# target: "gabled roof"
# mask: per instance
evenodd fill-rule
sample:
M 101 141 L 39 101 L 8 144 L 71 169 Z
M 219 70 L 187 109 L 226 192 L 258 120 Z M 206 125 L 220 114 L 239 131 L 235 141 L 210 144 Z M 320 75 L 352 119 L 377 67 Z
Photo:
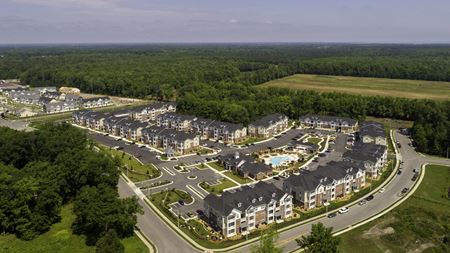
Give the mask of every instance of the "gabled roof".
M 344 159 L 363 162 L 368 161 L 374 162 L 378 161 L 378 159 L 382 157 L 386 150 L 386 146 L 382 145 L 379 145 L 371 143 L 366 143 L 358 142 L 353 146 L 352 150 L 350 150 L 346 151 L 343 155 Z
M 234 192 L 225 192 L 219 197 L 213 194 L 209 194 L 204 200 L 206 203 L 208 205 L 224 216 L 228 216 L 234 208 L 242 212 L 246 212 L 244 211 L 251 206 L 257 206 L 270 203 L 272 200 L 279 201 L 286 193 L 276 187 L 272 184 L 261 181 L 251 186 L 244 186 L 238 189 Z
M 386 134 L 385 132 L 384 125 L 380 123 L 374 122 L 362 122 L 360 126 L 359 136 L 382 137 L 386 138 Z
M 336 124 L 349 125 L 356 125 L 357 121 L 353 119 L 345 117 L 328 116 L 316 115 L 306 115 L 300 117 L 300 121 L 307 121 L 320 122 L 324 122 Z
M 271 114 L 263 117 L 249 124 L 256 127 L 269 127 L 277 123 L 282 121 L 287 120 L 287 116 L 279 113 L 274 113 L 276 114 Z
M 320 184 L 325 185 L 329 184 L 336 180 L 342 179 L 349 175 L 355 175 L 358 171 L 363 169 L 361 164 L 344 161 L 332 161 L 325 165 L 319 166 L 316 170 L 312 171 L 307 171 L 303 172 L 299 175 L 293 175 L 284 181 L 296 187 L 303 189 L 303 191 L 314 191 Z
M 180 122 L 183 121 L 193 121 L 197 118 L 194 116 L 181 114 L 173 112 L 169 112 L 169 113 L 162 114 L 158 116 L 158 120 L 167 120 Z

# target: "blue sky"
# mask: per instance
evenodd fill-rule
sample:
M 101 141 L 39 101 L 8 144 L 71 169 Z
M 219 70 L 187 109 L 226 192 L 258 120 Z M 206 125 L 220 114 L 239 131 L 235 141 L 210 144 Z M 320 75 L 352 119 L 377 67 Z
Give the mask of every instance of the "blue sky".
M 0 0 L 0 43 L 57 43 L 180 42 L 351 42 L 434 43 L 450 43 L 450 0 L 284 0 L 243 0 L 239 1 L 235 0 Z

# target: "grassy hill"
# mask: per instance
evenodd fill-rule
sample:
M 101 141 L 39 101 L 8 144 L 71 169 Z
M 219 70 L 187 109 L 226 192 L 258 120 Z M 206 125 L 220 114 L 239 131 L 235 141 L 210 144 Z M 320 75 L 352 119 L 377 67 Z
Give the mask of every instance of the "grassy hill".
M 299 74 L 297 75 L 289 76 L 281 79 L 270 81 L 261 85 L 263 87 L 274 87 L 313 90 L 323 92 L 340 92 L 367 95 L 374 95 L 400 97 L 409 98 L 446 100 L 450 99 L 450 82 L 442 82 L 415 80 L 389 79 L 383 78 L 372 78 L 358 77 L 338 76 L 316 75 Z
M 412 196 L 399 206 L 384 216 L 378 219 L 360 227 L 350 231 L 340 236 L 341 240 L 340 251 L 344 253 L 351 252 L 380 253 L 386 252 L 407 253 L 425 253 L 450 252 L 450 242 L 443 243 L 444 236 L 450 237 L 450 200 L 447 196 L 450 185 L 450 167 L 434 165 L 427 166 L 425 177 L 420 186 Z
M 23 241 L 10 234 L 6 235 L 0 235 L 0 252 L 15 253 L 58 253 L 62 252 L 79 253 L 95 253 L 95 246 L 88 246 L 86 245 L 82 236 L 72 234 L 71 226 L 75 218 L 72 205 L 66 205 L 62 208 L 61 217 L 62 217 L 61 222 L 53 225 L 49 231 L 30 241 Z M 149 253 L 148 249 L 144 243 L 135 235 L 135 236 L 121 240 L 125 247 L 125 252 L 130 253 Z

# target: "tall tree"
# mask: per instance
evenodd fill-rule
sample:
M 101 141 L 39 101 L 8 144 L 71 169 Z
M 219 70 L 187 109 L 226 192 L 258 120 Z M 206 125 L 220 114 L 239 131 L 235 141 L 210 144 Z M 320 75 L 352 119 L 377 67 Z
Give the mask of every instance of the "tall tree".
M 281 253 L 283 249 L 276 247 L 275 243 L 278 238 L 278 233 L 274 230 L 270 229 L 262 232 L 260 239 L 260 244 L 257 246 L 253 246 L 251 250 L 252 253 Z
M 110 229 L 97 241 L 96 246 L 96 253 L 123 253 L 124 251 L 124 246 L 121 242 L 115 230 L 111 229 Z
M 338 246 L 340 241 L 338 237 L 333 237 L 332 232 L 332 228 L 327 228 L 320 222 L 312 225 L 312 229 L 311 233 L 307 236 L 303 236 L 299 239 L 296 240 L 298 245 L 305 250 L 306 253 L 338 253 Z

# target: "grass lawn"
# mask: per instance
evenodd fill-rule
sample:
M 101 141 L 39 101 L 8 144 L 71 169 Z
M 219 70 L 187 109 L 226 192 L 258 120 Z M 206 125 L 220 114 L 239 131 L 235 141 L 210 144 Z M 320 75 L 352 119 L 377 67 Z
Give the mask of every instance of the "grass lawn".
M 223 174 L 231 178 L 241 184 L 245 184 L 247 183 L 254 182 L 251 179 L 245 178 L 240 177 L 242 176 L 237 175 L 230 171 L 228 171 Z
M 376 220 L 358 228 L 348 232 L 340 236 L 341 240 L 340 248 L 341 252 L 372 252 L 376 253 L 381 252 L 450 252 L 450 244 L 445 244 L 442 242 L 444 235 L 449 235 L 450 230 L 448 224 L 450 224 L 450 201 L 447 197 L 450 184 L 450 167 L 434 165 L 429 165 L 426 170 L 424 179 L 415 193 L 407 200 L 395 209 L 384 216 Z
M 224 171 L 225 169 L 223 166 L 216 162 L 211 162 L 206 164 L 217 170 L 218 171 Z
M 237 145 L 243 145 L 250 144 L 256 142 L 258 142 L 264 140 L 264 138 L 254 137 L 248 137 L 247 139 L 241 142 L 235 143 Z
M 204 189 L 209 192 L 217 195 L 222 193 L 224 189 L 226 189 L 231 187 L 238 186 L 233 182 L 231 181 L 226 178 L 220 179 L 221 183 L 216 185 L 212 185 L 212 186 L 204 182 L 203 182 L 199 185 Z
M 182 200 L 186 203 L 191 203 L 193 200 L 191 196 L 187 193 L 183 191 L 177 189 L 173 189 L 175 190 L 164 191 L 156 193 L 151 195 L 151 201 L 157 205 L 157 206 L 167 208 L 169 204 Z
M 79 253 L 95 253 L 95 246 L 88 246 L 85 244 L 83 236 L 74 235 L 71 231 L 71 226 L 75 218 L 72 210 L 73 206 L 69 204 L 64 206 L 63 206 L 61 214 L 61 222 L 54 224 L 49 231 L 30 241 L 24 241 L 17 238 L 13 235 L 0 235 L 0 252 L 17 253 L 31 252 L 36 253 L 58 253 L 62 252 Z M 140 253 L 149 252 L 145 244 L 135 235 L 132 237 L 121 240 L 125 247 L 125 252 L 134 253 Z
M 314 137 L 309 137 L 307 140 L 307 142 L 315 144 L 319 146 L 319 150 L 322 150 L 324 145 L 325 145 L 325 143 L 326 139 L 322 138 Z M 322 143 L 319 142 L 323 141 L 322 142 Z
M 313 90 L 323 92 L 340 92 L 367 95 L 374 95 L 423 99 L 433 99 L 446 100 L 450 99 L 450 82 L 445 82 L 393 79 L 338 76 L 317 75 L 297 74 L 280 79 L 267 82 L 261 85 L 263 87 L 274 87 Z
M 109 147 L 102 146 L 102 149 L 106 152 L 118 158 L 122 161 L 123 165 L 128 167 L 128 173 L 126 168 L 121 168 L 122 172 L 127 175 L 134 182 L 142 181 L 153 178 L 159 176 L 159 172 L 153 164 L 147 164 L 143 165 L 137 160 L 132 156 L 125 152 L 108 148 Z

